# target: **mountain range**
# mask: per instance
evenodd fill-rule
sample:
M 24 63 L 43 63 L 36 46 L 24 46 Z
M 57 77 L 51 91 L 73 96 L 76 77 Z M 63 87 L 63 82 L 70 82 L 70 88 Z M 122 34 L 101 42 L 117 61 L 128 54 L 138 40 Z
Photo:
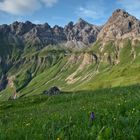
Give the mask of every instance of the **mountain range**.
M 9 25 L 0 25 L 0 96 L 0 100 L 7 100 L 16 93 L 18 97 L 40 94 L 45 90 L 53 86 L 58 86 L 62 90 L 66 91 L 77 90 L 94 89 L 129 85 L 139 83 L 140 77 L 139 71 L 140 69 L 140 20 L 139 20 L 122 9 L 117 9 L 103 26 L 97 26 L 89 23 L 80 18 L 77 23 L 70 22 L 64 27 L 57 26 L 51 27 L 48 23 L 42 24 L 34 24 L 29 21 L 23 23 L 17 21 Z

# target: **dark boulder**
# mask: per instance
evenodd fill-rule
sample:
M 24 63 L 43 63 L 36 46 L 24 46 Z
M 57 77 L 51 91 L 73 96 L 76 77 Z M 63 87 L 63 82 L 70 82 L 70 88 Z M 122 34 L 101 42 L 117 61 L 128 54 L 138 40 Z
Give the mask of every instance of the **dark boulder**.
M 44 91 L 43 94 L 50 95 L 56 95 L 60 94 L 60 89 L 58 87 L 54 86 L 55 87 L 51 87 L 48 91 Z

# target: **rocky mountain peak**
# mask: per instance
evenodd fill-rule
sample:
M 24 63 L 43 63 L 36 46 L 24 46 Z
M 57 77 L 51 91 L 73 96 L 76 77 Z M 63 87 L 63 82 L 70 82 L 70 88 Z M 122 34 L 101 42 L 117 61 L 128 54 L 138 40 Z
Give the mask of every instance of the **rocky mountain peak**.
M 90 24 L 81 18 L 80 17 L 75 25 L 76 26 L 81 29 L 83 29 L 85 26 L 90 25 Z
M 29 21 L 26 21 L 25 24 L 28 25 L 33 25 L 33 23 Z
M 93 25 L 80 18 L 77 22 L 78 23 L 73 24 L 75 23 L 71 22 L 64 28 L 66 36 L 67 36 L 67 40 L 68 40 L 67 46 L 77 46 L 77 45 L 74 44 L 78 44 L 78 48 L 79 47 L 83 47 L 87 46 L 92 43 L 96 41 L 97 35 L 99 33 L 100 29 L 100 27 Z M 71 45 L 68 45 L 69 44 Z
M 118 9 L 114 11 L 112 15 L 109 19 L 109 22 L 116 22 L 117 20 L 121 21 L 122 20 L 128 20 L 126 19 L 130 20 L 128 19 L 135 20 L 137 19 L 133 16 L 129 14 L 129 13 L 122 9 Z
M 67 30 L 71 30 L 73 28 L 74 24 L 72 21 L 70 22 L 66 25 L 64 29 Z
M 88 22 L 81 18 L 79 18 L 77 22 L 77 24 L 83 24 L 81 23 L 86 24 L 88 23 Z
M 129 13 L 122 9 L 117 9 L 113 12 L 113 16 L 117 14 L 118 15 L 124 15 L 122 16 L 126 15 L 126 17 L 130 15 Z
M 99 33 L 100 29 L 99 27 L 94 25 L 90 24 L 84 20 L 80 18 L 77 23 L 69 22 L 64 28 L 57 25 L 56 25 L 53 27 L 51 27 L 48 23 L 42 24 L 33 24 L 33 23 L 29 21 L 24 22 L 19 22 L 17 21 L 9 25 L 1 25 L 0 28 L 1 36 L 9 38 L 15 41 L 18 40 L 23 44 L 27 43 L 31 45 L 29 46 L 40 46 L 44 47 L 50 44 L 57 44 L 62 43 L 68 47 L 72 47 L 70 46 L 77 47 L 78 43 L 79 44 L 78 47 L 83 47 L 87 46 L 92 43 L 96 41 L 97 35 Z
M 39 25 L 46 29 L 50 29 L 52 27 L 47 23 L 42 24 L 44 25 Z
M 138 38 L 136 37 L 140 36 L 140 21 L 133 16 L 128 13 L 124 10 L 120 9 L 118 9 L 114 11 L 112 15 L 109 19 L 107 23 L 105 24 L 103 28 L 100 32 L 98 36 L 98 40 L 102 40 L 104 42 L 111 40 L 122 39 L 126 38 L 133 39 Z
M 14 22 L 10 25 L 11 34 L 12 33 L 14 35 L 22 35 L 28 32 L 34 27 L 35 27 L 35 24 L 31 23 L 33 22 L 27 21 L 25 23 L 16 21 Z

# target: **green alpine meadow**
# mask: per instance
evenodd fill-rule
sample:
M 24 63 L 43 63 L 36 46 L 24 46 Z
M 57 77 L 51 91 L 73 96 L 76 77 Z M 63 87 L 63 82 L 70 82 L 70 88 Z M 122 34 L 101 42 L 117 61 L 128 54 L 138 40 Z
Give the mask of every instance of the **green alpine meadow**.
M 65 92 L 61 93 L 62 95 L 53 96 L 49 97 L 45 95 L 37 95 L 21 98 L 17 100 L 13 101 L 3 102 L 1 103 L 0 118 L 0 139 L 8 139 L 12 140 L 27 139 L 44 140 L 53 139 L 58 140 L 64 139 L 85 140 L 83 139 L 91 140 L 95 139 L 102 140 L 108 140 L 112 139 L 123 140 L 123 139 L 138 140 L 140 137 L 139 133 L 140 127 L 140 106 L 139 102 L 140 98 L 140 88 L 139 84 L 134 86 L 112 88 L 108 88 L 94 91 L 90 90 L 70 92 Z M 95 117 L 92 121 L 90 115 L 93 110 Z
M 0 24 L 0 140 L 140 140 L 140 20 L 123 9 L 129 8 L 131 0 L 127 4 L 126 8 L 121 5 L 127 0 L 123 0 L 118 2 L 121 9 L 111 10 L 111 16 L 106 17 L 106 22 L 101 25 L 94 25 L 81 18 L 75 22 L 70 22 L 64 26 L 53 26 L 46 23 L 36 23 L 29 21 L 17 21 L 10 23 L 4 20 L 7 24 Z M 28 18 L 39 14 L 42 7 L 46 12 L 52 9 L 55 16 L 57 10 L 60 12 L 55 6 L 64 5 L 58 2 L 62 0 L 29 0 L 24 2 L 20 0 L 3 0 L 0 4 L 0 17 L 8 19 L 8 16 L 13 16 L 13 19 L 18 17 L 25 18 L 26 13 L 30 13 Z M 102 21 L 100 15 L 105 9 L 100 13 L 99 10 L 95 11 L 91 11 L 91 7 L 86 5 L 85 9 L 81 6 L 78 11 L 81 17 L 89 15 L 94 15 L 96 20 Z M 66 18 L 60 17 L 53 17 L 52 13 L 46 13 L 47 17 L 51 16 L 53 20 L 63 20 Z M 92 4 L 98 7 L 101 4 L 107 5 L 102 1 L 96 2 Z M 68 2 L 72 7 L 76 6 L 77 2 L 72 1 Z M 140 2 L 134 1 L 135 7 L 140 4 Z M 69 11 L 62 11 L 64 15 Z M 44 13 L 40 18 L 43 19 Z M 138 11 L 136 15 L 140 13 Z

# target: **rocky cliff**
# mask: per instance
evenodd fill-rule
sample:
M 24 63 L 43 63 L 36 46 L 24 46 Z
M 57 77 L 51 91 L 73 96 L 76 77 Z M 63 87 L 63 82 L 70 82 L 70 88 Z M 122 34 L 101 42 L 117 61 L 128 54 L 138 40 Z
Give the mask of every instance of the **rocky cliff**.
M 48 24 L 46 23 L 42 25 L 39 25 L 41 24 L 36 25 L 28 21 L 24 23 L 20 22 L 14 22 L 13 24 L 9 25 L 1 25 L 0 28 L 0 37 L 2 41 L 5 40 L 11 44 L 13 43 L 18 44 L 23 46 L 27 44 L 29 46 L 34 46 L 45 47 L 50 44 L 62 44 L 66 46 L 67 47 L 72 47 L 69 45 L 73 44 L 74 47 L 83 47 L 88 46 L 92 43 L 96 41 L 97 36 L 101 28 L 102 27 L 100 27 L 90 24 L 87 22 L 81 19 L 79 19 L 79 21 L 75 24 L 72 22 L 71 22 L 63 28 L 56 25 L 57 26 L 52 27 Z M 82 45 L 77 45 L 80 44 Z
M 105 42 L 113 40 L 113 41 L 118 40 L 124 39 L 128 38 L 133 40 L 136 39 L 140 39 L 140 21 L 136 18 L 125 11 L 121 9 L 116 9 L 118 10 L 114 11 L 112 15 L 102 29 L 98 35 L 98 40 Z

